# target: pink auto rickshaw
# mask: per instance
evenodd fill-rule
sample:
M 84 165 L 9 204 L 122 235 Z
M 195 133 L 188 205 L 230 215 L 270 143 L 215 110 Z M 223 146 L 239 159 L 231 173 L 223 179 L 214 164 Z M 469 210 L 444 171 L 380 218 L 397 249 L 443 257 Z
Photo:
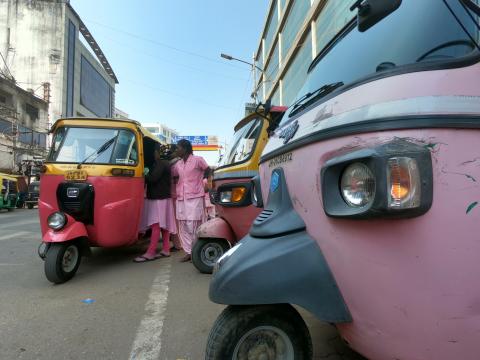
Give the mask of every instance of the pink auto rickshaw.
M 244 359 L 255 353 L 256 359 L 312 359 L 312 343 L 305 323 L 293 304 L 313 313 L 318 319 L 334 324 L 353 349 L 372 360 L 398 359 L 411 360 L 477 360 L 480 356 L 480 243 L 478 235 L 480 220 L 480 87 L 479 8 L 473 0 L 425 0 L 381 1 L 356 1 L 352 9 L 357 15 L 320 53 L 310 66 L 306 83 L 264 150 L 260 163 L 261 186 L 253 186 L 252 192 L 264 198 L 264 209 L 254 222 L 249 234 L 219 259 L 210 286 L 210 300 L 228 306 L 213 325 L 207 345 L 206 359 Z
M 259 181 L 258 172 L 258 165 L 261 154 L 268 140 L 268 135 L 279 123 L 287 107 L 265 105 L 259 106 L 255 112 L 242 119 L 234 128 L 235 132 L 229 149 L 222 159 L 219 167 L 214 171 L 213 180 L 213 188 L 210 192 L 210 198 L 215 207 L 216 217 L 201 225 L 197 231 L 197 240 L 192 250 L 192 262 L 201 273 L 212 273 L 216 261 L 232 246 L 247 234 L 253 221 L 261 211 L 262 204 L 252 203 L 251 190 L 251 180 L 256 177 L 256 181 Z

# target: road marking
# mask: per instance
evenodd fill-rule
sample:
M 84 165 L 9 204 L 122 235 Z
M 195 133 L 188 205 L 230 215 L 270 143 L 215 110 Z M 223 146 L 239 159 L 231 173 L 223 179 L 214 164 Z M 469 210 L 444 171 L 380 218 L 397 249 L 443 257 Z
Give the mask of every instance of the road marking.
M 17 226 L 29 225 L 38 224 L 39 226 L 39 220 L 37 219 L 29 219 L 31 220 L 19 221 L 14 222 L 12 221 L 6 224 L 1 224 L 2 228 L 19 227 Z
M 8 240 L 13 238 L 20 237 L 27 235 L 30 235 L 34 232 L 20 231 L 18 232 L 17 232 L 0 236 L 0 241 Z
M 162 267 L 157 274 L 153 282 L 149 297 L 145 307 L 145 315 L 140 324 L 137 330 L 135 340 L 133 344 L 130 356 L 130 360 L 151 360 L 159 358 L 161 349 L 161 338 L 167 303 L 170 279 L 171 261 L 162 260 Z

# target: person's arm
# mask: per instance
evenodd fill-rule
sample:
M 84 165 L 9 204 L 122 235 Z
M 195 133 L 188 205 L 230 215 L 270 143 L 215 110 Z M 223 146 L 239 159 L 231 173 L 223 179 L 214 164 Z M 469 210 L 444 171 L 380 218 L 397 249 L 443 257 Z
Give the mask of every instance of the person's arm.
M 166 167 L 164 163 L 162 162 L 157 164 L 156 164 L 152 172 L 148 173 L 145 177 L 146 181 L 149 183 L 153 183 L 158 182 L 161 177 L 165 171 Z
M 197 160 L 197 168 L 198 168 L 202 171 L 209 169 L 209 166 L 203 157 L 198 157 Z

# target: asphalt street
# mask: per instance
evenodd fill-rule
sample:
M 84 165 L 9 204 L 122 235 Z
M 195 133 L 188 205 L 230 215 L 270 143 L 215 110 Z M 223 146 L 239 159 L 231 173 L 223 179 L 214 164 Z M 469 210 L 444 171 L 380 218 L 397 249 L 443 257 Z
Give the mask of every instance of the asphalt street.
M 53 285 L 46 280 L 43 269 L 43 261 L 37 256 L 37 248 L 41 239 L 37 210 L 17 210 L 10 213 L 0 212 L 0 359 L 156 359 L 169 360 L 186 359 L 199 360 L 204 358 L 206 340 L 211 327 L 223 306 L 211 303 L 207 295 L 210 276 L 198 273 L 191 263 L 179 263 L 180 254 L 153 262 L 138 264 L 132 262 L 133 257 L 142 252 L 145 244 L 119 249 L 95 249 L 91 258 L 84 258 L 77 274 L 71 281 L 61 285 Z M 315 359 L 344 360 L 363 359 L 351 351 L 340 339 L 334 327 L 316 320 L 302 311 L 312 334 L 315 351 Z

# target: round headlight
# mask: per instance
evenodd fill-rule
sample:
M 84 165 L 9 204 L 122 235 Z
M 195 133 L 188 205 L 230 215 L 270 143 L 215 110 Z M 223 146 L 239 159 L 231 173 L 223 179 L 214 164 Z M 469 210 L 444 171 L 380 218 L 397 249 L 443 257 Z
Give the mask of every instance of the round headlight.
M 48 217 L 47 221 L 48 227 L 49 227 L 54 230 L 59 230 L 63 228 L 67 222 L 67 218 L 66 218 L 65 214 L 64 214 L 60 212 L 54 212 Z
M 347 204 L 353 207 L 362 207 L 372 202 L 375 195 L 375 180 L 372 172 L 364 163 L 353 163 L 347 167 L 343 173 L 341 180 L 341 192 L 343 197 Z

